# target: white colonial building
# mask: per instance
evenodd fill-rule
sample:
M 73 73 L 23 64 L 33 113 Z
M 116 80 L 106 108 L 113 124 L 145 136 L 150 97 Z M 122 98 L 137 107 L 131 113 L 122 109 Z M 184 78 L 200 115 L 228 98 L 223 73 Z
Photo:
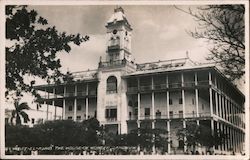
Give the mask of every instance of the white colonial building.
M 75 121 L 81 121 L 95 116 L 109 131 L 119 134 L 127 133 L 134 129 L 146 127 L 155 128 L 162 128 L 167 130 L 170 142 L 167 148 L 169 154 L 174 150 L 182 152 L 186 149 L 182 141 L 178 140 L 176 134 L 177 130 L 183 127 L 185 128 L 187 124 L 193 122 L 207 126 L 213 134 L 216 134 L 219 130 L 228 135 L 226 142 L 220 145 L 214 146 L 214 150 L 219 153 L 240 152 L 244 151 L 245 123 L 244 95 L 219 71 L 215 65 L 209 64 L 197 64 L 190 60 L 188 56 L 184 58 L 162 61 L 138 64 L 132 60 L 131 43 L 132 28 L 127 20 L 122 8 L 115 8 L 114 13 L 108 21 L 106 25 L 108 41 L 105 58 L 100 58 L 98 69 L 72 73 L 75 81 L 58 84 L 52 84 L 37 86 L 35 87 L 44 95 L 41 102 L 55 108 L 55 114 L 57 106 L 62 108 L 62 113 L 58 113 L 65 119 L 71 119 Z

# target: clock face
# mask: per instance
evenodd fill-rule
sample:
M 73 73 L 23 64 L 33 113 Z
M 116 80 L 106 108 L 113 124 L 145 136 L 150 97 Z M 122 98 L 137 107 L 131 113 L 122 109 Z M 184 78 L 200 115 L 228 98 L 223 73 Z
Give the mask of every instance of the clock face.
M 116 34 L 117 32 L 116 28 L 114 31 L 113 29 L 113 34 Z

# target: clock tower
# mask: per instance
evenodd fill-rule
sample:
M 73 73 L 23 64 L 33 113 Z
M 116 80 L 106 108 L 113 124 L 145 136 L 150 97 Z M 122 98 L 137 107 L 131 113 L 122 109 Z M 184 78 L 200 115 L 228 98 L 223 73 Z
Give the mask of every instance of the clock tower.
M 129 62 L 131 62 L 131 33 L 132 29 L 130 25 L 125 16 L 123 8 L 119 7 L 118 7 L 114 9 L 114 13 L 108 21 L 106 25 L 107 31 L 107 40 L 106 61 L 111 62 L 119 61 L 121 60 L 125 60 Z
M 127 133 L 127 121 L 128 117 L 126 91 L 127 87 L 126 79 L 123 78 L 123 76 L 136 70 L 136 64 L 132 61 L 131 54 L 131 35 L 132 29 L 124 13 L 124 10 L 120 7 L 114 8 L 114 12 L 110 18 L 107 22 L 105 26 L 107 30 L 107 45 L 106 52 L 104 60 L 100 59 L 98 70 L 98 77 L 99 81 L 97 94 L 97 118 L 101 124 L 114 128 L 112 130 L 118 133 Z M 112 111 L 112 116 L 110 115 Z

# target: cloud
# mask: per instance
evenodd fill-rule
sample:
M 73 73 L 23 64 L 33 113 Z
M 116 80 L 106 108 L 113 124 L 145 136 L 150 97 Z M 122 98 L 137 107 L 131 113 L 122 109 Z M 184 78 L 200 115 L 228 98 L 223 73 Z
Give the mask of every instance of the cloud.
M 159 31 L 160 27 L 161 26 L 157 23 L 156 23 L 151 19 L 145 19 L 147 20 L 143 20 L 140 24 L 142 26 L 138 26 L 139 28 L 143 27 L 144 28 L 149 28 L 154 30 Z
M 183 34 L 182 30 L 181 30 L 177 27 L 174 25 L 167 25 L 163 27 L 162 28 L 160 32 L 159 37 L 161 40 L 171 40 L 177 38 L 175 37 L 180 37 L 181 35 L 182 34 Z
M 72 72 L 85 70 L 90 69 L 96 69 L 99 61 L 99 57 L 105 55 L 106 45 L 106 40 L 105 35 L 88 35 L 90 36 L 90 40 L 86 42 L 84 42 L 79 46 L 75 45 L 71 45 L 72 49 L 71 49 L 70 53 L 60 53 L 59 56 L 62 66 L 62 71 L 68 71 L 68 70 Z

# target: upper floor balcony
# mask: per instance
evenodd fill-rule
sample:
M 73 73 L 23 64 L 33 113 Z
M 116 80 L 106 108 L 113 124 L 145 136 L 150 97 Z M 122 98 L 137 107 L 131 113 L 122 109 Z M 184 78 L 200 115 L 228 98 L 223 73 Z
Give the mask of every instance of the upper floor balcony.
M 117 60 L 115 61 L 101 62 L 99 62 L 99 68 L 104 68 L 119 67 L 124 66 L 126 64 L 126 60 Z
M 174 83 L 164 84 L 147 85 L 140 85 L 139 87 L 137 86 L 129 86 L 127 87 L 127 91 L 128 93 L 141 92 L 152 91 L 171 89 L 187 88 L 204 87 L 208 87 L 209 85 L 209 81 L 198 81 L 196 85 L 195 82 Z
M 97 91 L 95 90 L 91 90 L 87 93 L 86 91 L 76 92 L 67 92 L 64 94 L 54 94 L 52 93 L 41 96 L 42 99 L 60 99 L 65 98 L 76 97 L 80 98 L 81 97 L 85 97 L 89 96 L 93 97 L 97 96 Z
M 142 120 L 158 120 L 175 119 L 183 119 L 185 116 L 185 119 L 196 119 L 211 118 L 211 113 L 209 112 L 204 112 L 198 113 L 198 116 L 197 114 L 192 112 L 193 113 L 184 113 L 186 114 L 180 113 L 170 113 L 169 115 L 163 114 L 164 115 L 160 114 L 157 114 L 153 116 L 154 115 L 140 115 L 139 119 Z M 128 119 L 129 120 L 138 120 L 138 116 L 136 115 L 130 115 Z
M 108 46 L 108 51 L 117 50 L 121 49 L 120 48 L 120 45 L 119 44 L 116 44 Z

